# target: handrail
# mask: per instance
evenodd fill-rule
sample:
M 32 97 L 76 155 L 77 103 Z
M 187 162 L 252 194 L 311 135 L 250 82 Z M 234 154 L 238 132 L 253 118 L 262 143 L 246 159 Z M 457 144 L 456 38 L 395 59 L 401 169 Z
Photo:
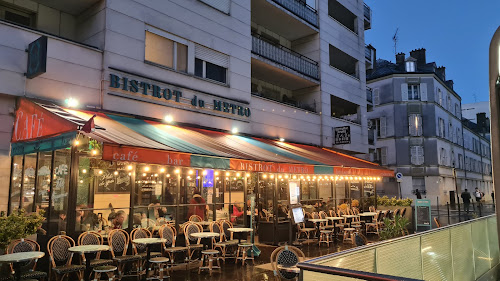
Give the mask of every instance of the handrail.
M 293 54 L 296 56 L 308 61 L 309 62 L 313 64 L 318 65 L 318 62 L 317 62 L 310 58 L 288 48 L 284 46 L 279 44 L 275 44 L 272 42 L 271 42 L 257 33 L 251 33 L 252 36 L 264 41 L 267 43 L 271 44 L 276 47 L 285 51 Z
M 272 1 L 302 19 L 306 21 L 312 25 L 317 28 L 318 26 L 318 15 L 317 10 L 306 4 L 296 0 L 274 0 Z M 294 8 L 295 7 L 299 7 L 304 8 L 303 12 L 301 15 L 300 11 L 293 9 L 292 5 L 295 4 Z M 314 15 L 314 19 L 312 16 L 308 17 L 307 13 Z
M 392 281 L 396 280 L 403 281 L 421 281 L 420 279 L 416 279 L 400 277 L 382 274 L 371 273 L 367 272 L 333 267 L 326 266 L 313 264 L 303 263 L 298 263 L 297 267 L 303 270 L 327 274 L 332 275 L 354 278 L 371 281 Z

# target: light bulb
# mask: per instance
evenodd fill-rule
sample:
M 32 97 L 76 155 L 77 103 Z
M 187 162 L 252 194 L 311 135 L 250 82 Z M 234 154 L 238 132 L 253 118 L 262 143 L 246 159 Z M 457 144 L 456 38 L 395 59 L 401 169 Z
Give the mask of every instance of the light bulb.
M 114 175 L 118 175 L 118 171 L 116 171 L 115 170 Z
M 96 149 L 92 149 L 91 152 L 91 154 L 95 156 L 96 154 L 97 156 L 98 152 Z
M 144 166 L 144 171 L 147 172 L 151 169 L 149 168 L 151 167 L 147 166 L 145 168 Z
M 160 171 L 160 173 L 164 173 L 165 172 L 165 168 L 161 168 Z
M 86 174 L 87 172 L 86 168 L 85 170 L 84 168 L 82 171 L 83 174 Z
M 129 171 L 133 169 L 133 166 L 132 165 L 128 165 L 127 168 Z
M 202 173 L 204 176 L 207 175 L 207 171 L 205 170 L 204 169 Z

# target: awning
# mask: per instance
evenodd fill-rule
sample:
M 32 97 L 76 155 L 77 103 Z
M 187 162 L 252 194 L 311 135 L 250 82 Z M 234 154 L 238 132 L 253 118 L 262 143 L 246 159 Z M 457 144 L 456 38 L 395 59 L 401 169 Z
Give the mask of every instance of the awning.
M 18 112 L 23 111 L 23 107 L 34 105 L 47 116 L 49 116 L 54 128 L 62 127 L 59 133 L 52 131 L 48 134 L 43 134 L 35 138 L 25 138 L 21 140 L 13 140 L 16 144 L 17 149 L 15 155 L 24 150 L 18 148 L 24 143 L 35 142 L 46 138 L 50 139 L 69 132 L 77 132 L 92 116 L 97 115 L 94 119 L 96 129 L 93 133 L 84 134 L 103 143 L 102 159 L 107 160 L 112 160 L 192 167 L 277 173 L 315 174 L 373 176 L 375 177 L 394 176 L 394 171 L 381 167 L 376 164 L 328 149 L 309 145 L 295 144 L 248 136 L 234 135 L 223 132 L 190 127 L 169 125 L 161 122 L 141 119 L 128 116 L 63 108 L 56 106 L 36 103 L 22 99 Z

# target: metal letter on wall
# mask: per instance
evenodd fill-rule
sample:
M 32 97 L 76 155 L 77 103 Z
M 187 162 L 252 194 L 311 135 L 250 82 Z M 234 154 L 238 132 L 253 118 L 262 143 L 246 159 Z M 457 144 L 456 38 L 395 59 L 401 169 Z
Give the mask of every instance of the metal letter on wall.
M 29 44 L 27 51 L 28 53 L 28 61 L 26 77 L 30 79 L 34 78 L 46 72 L 47 50 L 47 44 L 48 38 L 45 36 L 43 36 Z

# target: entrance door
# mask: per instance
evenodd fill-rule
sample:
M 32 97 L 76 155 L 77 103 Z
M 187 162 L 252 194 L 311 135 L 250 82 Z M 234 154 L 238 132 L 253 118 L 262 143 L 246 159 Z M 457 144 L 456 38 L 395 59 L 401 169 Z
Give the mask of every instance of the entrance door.
M 455 195 L 455 191 L 449 191 L 450 200 L 450 204 L 451 206 L 455 206 L 456 200 Z

